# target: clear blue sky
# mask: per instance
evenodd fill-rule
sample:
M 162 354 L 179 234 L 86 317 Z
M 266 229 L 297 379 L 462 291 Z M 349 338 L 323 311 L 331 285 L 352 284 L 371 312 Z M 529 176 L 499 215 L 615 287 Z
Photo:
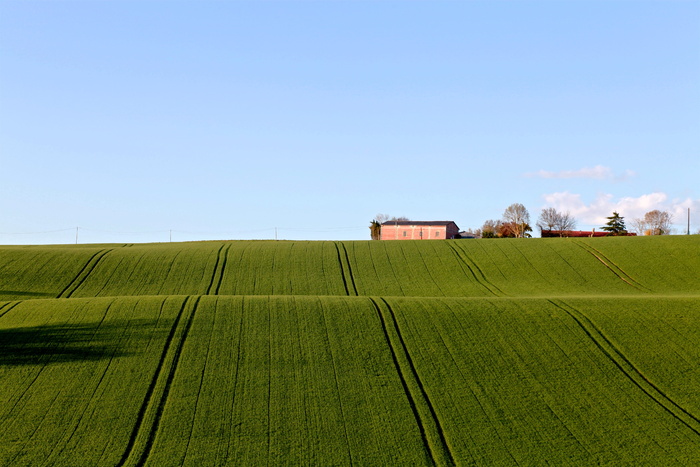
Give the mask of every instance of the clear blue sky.
M 463 229 L 480 227 L 486 219 L 499 219 L 510 203 L 523 203 L 530 211 L 533 226 L 543 206 L 571 211 L 582 229 L 600 226 L 615 208 L 629 221 L 655 208 L 674 212 L 679 231 L 685 231 L 687 207 L 691 207 L 691 231 L 700 230 L 700 1 L 106 1 L 51 1 L 3 0 L 0 9 L 0 244 L 75 242 L 76 226 L 80 242 L 150 242 L 176 240 L 274 237 L 292 239 L 369 239 L 368 223 L 378 212 L 421 220 L 454 220 Z

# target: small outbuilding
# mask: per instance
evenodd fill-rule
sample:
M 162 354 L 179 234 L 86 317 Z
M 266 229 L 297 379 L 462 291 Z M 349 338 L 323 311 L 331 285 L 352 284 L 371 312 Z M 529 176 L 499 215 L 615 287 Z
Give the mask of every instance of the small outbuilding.
M 459 238 L 459 227 L 452 221 L 387 221 L 381 224 L 381 240 L 409 240 L 450 239 Z

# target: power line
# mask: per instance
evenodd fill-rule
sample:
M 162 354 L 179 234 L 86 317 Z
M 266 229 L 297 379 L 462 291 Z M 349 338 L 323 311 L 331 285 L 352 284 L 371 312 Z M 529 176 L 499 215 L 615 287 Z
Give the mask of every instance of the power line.
M 75 229 L 73 228 L 69 228 L 67 229 L 63 229 L 46 231 L 34 232 L 0 232 L 0 235 L 35 235 L 39 234 L 56 233 L 61 232 L 72 231 Z

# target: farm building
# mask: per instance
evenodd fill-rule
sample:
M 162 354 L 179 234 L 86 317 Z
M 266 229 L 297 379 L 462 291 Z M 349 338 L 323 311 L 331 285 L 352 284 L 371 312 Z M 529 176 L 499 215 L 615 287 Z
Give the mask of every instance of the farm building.
M 452 221 L 388 221 L 381 224 L 381 240 L 416 240 L 439 239 L 451 239 L 458 238 L 459 234 L 459 227 Z
M 604 231 L 571 231 L 549 230 L 541 230 L 541 238 L 554 237 L 603 237 L 608 236 L 608 232 Z M 636 236 L 636 233 L 627 233 L 627 236 Z

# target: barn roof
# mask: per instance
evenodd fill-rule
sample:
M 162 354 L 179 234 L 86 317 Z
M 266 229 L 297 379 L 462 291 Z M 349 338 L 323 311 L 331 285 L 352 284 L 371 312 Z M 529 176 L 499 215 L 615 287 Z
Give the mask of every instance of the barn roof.
M 442 226 L 446 226 L 450 224 L 454 224 L 454 221 L 386 221 L 380 225 L 387 226 L 435 226 L 437 225 Z

